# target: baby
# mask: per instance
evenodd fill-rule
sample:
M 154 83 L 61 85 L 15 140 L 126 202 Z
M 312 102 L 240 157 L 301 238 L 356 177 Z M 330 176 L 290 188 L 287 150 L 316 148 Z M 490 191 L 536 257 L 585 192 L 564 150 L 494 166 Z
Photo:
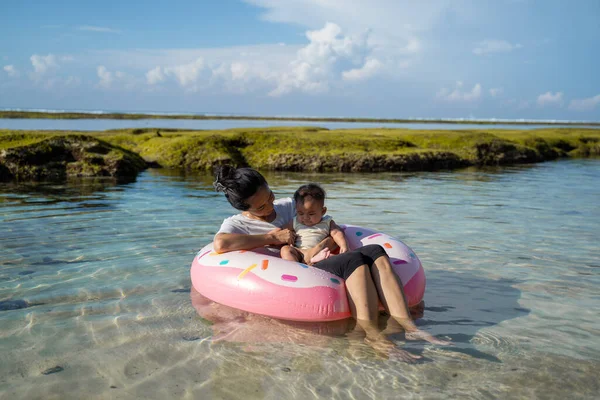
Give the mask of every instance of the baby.
M 294 246 L 285 245 L 281 250 L 281 257 L 286 260 L 302 262 L 308 264 L 312 264 L 327 258 L 330 256 L 330 250 L 321 243 L 326 237 L 331 236 L 340 249 L 339 254 L 344 253 L 349 250 L 344 234 L 330 216 L 325 215 L 327 209 L 324 205 L 325 199 L 325 192 L 319 185 L 311 183 L 300 187 L 294 194 L 297 214 L 294 220 L 293 227 L 296 233 L 296 241 Z

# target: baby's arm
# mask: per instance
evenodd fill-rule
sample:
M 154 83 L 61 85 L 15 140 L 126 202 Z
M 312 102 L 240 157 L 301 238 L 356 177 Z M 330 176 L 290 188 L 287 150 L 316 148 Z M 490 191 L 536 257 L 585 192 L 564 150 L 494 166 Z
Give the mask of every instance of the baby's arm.
M 348 245 L 343 232 L 339 226 L 331 219 L 330 230 L 330 235 L 333 239 L 340 249 L 339 252 L 340 254 L 344 253 L 348 251 Z

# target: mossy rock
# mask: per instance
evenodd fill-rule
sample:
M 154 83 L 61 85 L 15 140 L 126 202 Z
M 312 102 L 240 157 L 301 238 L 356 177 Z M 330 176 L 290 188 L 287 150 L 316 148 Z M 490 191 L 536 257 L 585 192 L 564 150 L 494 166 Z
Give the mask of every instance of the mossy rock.
M 227 130 L 197 131 L 168 129 L 138 128 L 97 132 L 31 131 L 0 130 L 0 153 L 4 155 L 0 162 L 0 180 L 21 179 L 62 179 L 66 176 L 133 176 L 146 166 L 140 157 L 150 166 L 191 170 L 209 170 L 220 163 L 251 167 L 264 170 L 362 172 L 440 170 L 471 166 L 502 165 L 537 162 L 564 157 L 600 156 L 600 130 L 575 128 L 564 129 L 512 130 L 485 129 L 441 131 L 377 128 L 331 130 L 315 127 L 273 127 L 269 128 L 239 128 Z
M 479 166 L 500 165 L 524 163 L 530 163 L 542 161 L 545 159 L 543 155 L 531 148 L 500 139 L 492 139 L 494 140 L 479 143 L 475 146 L 476 154 L 475 164 Z
M 140 172 L 146 168 L 146 163 L 141 157 L 134 153 L 117 147 L 95 138 L 83 135 L 69 135 L 65 136 L 54 136 L 36 143 L 0 150 L 0 180 L 37 181 L 44 180 L 61 181 L 69 177 L 111 177 L 119 179 L 133 179 Z
M 291 154 L 275 154 L 269 157 L 267 164 L 259 168 L 285 171 L 337 172 L 359 172 L 410 171 L 429 171 L 458 168 L 472 165 L 469 161 L 461 158 L 455 154 L 448 152 L 421 152 L 419 153 L 395 154 L 382 154 L 378 155 L 372 154 L 353 153 L 340 155 L 313 155 Z

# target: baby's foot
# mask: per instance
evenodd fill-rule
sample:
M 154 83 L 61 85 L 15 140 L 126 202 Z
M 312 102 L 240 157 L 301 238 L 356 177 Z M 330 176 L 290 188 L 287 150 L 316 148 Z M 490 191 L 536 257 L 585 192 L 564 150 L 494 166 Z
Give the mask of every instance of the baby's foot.
M 325 248 L 311 258 L 311 263 L 316 263 L 320 261 L 324 260 L 330 257 L 331 253 L 329 249 L 327 248 Z

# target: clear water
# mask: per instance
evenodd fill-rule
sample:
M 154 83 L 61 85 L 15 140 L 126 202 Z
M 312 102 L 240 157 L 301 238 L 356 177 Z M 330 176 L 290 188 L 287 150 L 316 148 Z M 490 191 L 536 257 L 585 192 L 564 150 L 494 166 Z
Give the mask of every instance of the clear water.
M 549 127 L 548 125 L 514 125 L 500 124 L 492 125 L 470 124 L 435 123 L 371 123 L 337 122 L 284 121 L 238 120 L 188 120 L 166 119 L 126 120 L 94 119 L 62 120 L 44 119 L 0 119 L 0 129 L 37 130 L 60 130 L 99 131 L 113 129 L 138 128 L 163 128 L 205 130 L 212 130 L 251 127 L 294 126 L 316 126 L 331 129 L 389 128 L 405 128 L 427 130 L 452 130 L 475 129 L 536 129 Z M 578 126 L 582 128 L 598 128 L 591 126 Z M 550 127 L 562 127 L 561 125 L 551 125 Z
M 329 193 L 328 208 L 337 221 L 373 227 L 401 238 L 417 252 L 425 267 L 428 280 L 424 312 L 417 324 L 437 336 L 453 338 L 454 347 L 439 347 L 420 342 L 405 342 L 401 332 L 390 337 L 406 350 L 423 356 L 423 360 L 414 364 L 399 363 L 373 351 L 349 321 L 329 324 L 289 324 L 228 309 L 206 301 L 190 290 L 189 266 L 196 251 L 210 240 L 221 220 L 232 212 L 223 198 L 212 191 L 210 176 L 155 170 L 144 172 L 134 184 L 116 185 L 106 181 L 85 180 L 62 185 L 0 185 L 0 396 L 4 398 L 239 398 L 529 398 L 595 398 L 600 391 L 600 244 L 600 160 L 575 160 L 488 170 L 400 174 L 267 174 L 268 180 L 278 196 L 288 196 L 301 182 L 322 181 Z

